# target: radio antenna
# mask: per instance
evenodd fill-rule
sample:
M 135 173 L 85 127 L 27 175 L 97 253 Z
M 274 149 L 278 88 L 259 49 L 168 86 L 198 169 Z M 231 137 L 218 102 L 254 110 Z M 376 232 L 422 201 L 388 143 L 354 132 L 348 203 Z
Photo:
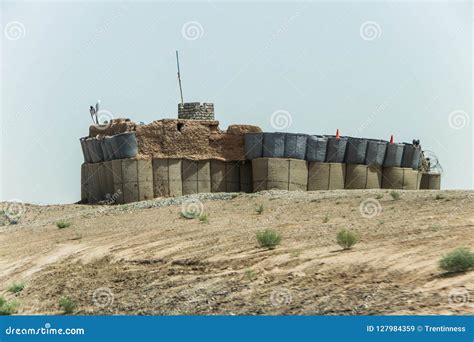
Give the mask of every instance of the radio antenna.
M 182 89 L 180 73 L 179 59 L 178 52 L 176 49 L 176 54 L 177 68 L 177 72 L 179 84 L 180 91 L 181 103 L 184 107 L 184 103 Z

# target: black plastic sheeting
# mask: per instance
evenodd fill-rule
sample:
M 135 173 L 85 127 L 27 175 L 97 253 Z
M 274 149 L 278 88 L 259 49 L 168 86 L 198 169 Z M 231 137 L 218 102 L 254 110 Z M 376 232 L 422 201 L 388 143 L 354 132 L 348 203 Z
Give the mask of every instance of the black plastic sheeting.
M 367 147 L 368 143 L 367 139 L 355 138 L 351 137 L 347 139 L 346 160 L 346 164 L 364 164 L 366 157 Z
M 257 158 L 261 158 L 263 154 L 263 133 L 246 133 L 244 137 L 245 147 L 245 158 L 249 160 L 252 160 Z
M 263 142 L 263 157 L 278 158 L 283 158 L 285 153 L 285 147 L 286 133 L 264 133 Z
M 80 138 L 80 142 L 84 158 L 84 162 L 87 163 L 92 163 L 92 159 L 89 151 L 89 147 L 87 142 L 86 141 L 87 138 Z
M 306 160 L 313 162 L 325 162 L 326 158 L 326 154 L 328 142 L 328 138 L 326 137 L 313 135 L 308 135 L 307 141 Z
M 383 167 L 400 167 L 402 162 L 403 152 L 404 148 L 404 144 L 393 143 L 389 143 L 387 146 L 386 154 L 385 159 L 383 165 Z
M 384 161 L 387 149 L 387 141 L 378 140 L 374 140 L 370 139 L 372 140 L 368 140 L 367 150 L 365 162 L 365 165 L 383 166 Z
M 328 139 L 327 145 L 326 162 L 337 163 L 343 163 L 345 159 L 346 150 L 347 144 L 347 138 L 342 137 L 338 139 L 335 138 L 337 137 L 329 136 Z
M 135 132 L 126 132 L 113 136 L 112 139 L 114 139 L 113 145 L 116 149 L 112 152 L 116 155 L 121 159 L 133 158 L 137 155 L 138 151 L 138 147 Z
M 305 159 L 307 146 L 307 140 L 308 136 L 305 134 L 287 133 L 286 135 L 284 155 L 285 158 L 301 159 Z
M 405 143 L 404 147 L 402 160 L 401 165 L 401 167 L 406 168 L 418 169 L 420 165 L 421 159 L 421 149 L 420 145 L 416 146 L 412 144 Z

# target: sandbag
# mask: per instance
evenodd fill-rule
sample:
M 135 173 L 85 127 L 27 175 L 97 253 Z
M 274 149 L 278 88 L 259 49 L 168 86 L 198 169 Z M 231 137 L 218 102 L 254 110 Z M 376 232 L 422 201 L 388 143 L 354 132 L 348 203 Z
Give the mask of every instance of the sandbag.
M 313 162 L 324 162 L 326 159 L 326 154 L 327 148 L 328 138 L 320 136 L 312 135 L 307 136 L 307 141 L 306 160 Z
M 388 142 L 379 140 L 369 140 L 367 146 L 367 151 L 365 160 L 364 164 L 367 165 L 379 166 L 383 166 L 384 161 L 386 153 L 387 147 Z
M 405 144 L 389 143 L 387 147 L 385 158 L 383 165 L 383 167 L 400 167 L 401 165 L 403 155 L 404 145 Z
M 287 190 L 300 190 L 305 191 L 307 188 L 307 184 L 308 174 L 306 161 L 302 160 L 277 158 L 257 158 L 252 161 L 253 187 L 253 191 L 258 191 L 274 189 Z
M 387 189 L 416 190 L 420 188 L 422 173 L 417 170 L 414 170 L 410 168 L 388 167 L 383 167 L 383 173 L 382 188 Z
M 345 185 L 345 189 L 380 189 L 382 185 L 382 168 L 379 166 L 371 166 L 356 164 L 347 164 L 346 167 Z
M 112 137 L 115 141 L 112 145 L 117 149 L 113 151 L 114 155 L 116 154 L 122 159 L 131 158 L 135 158 L 138 152 L 138 147 L 135 132 L 127 132 L 121 133 L 116 135 Z
M 301 159 L 305 159 L 307 144 L 307 135 L 303 134 L 287 133 L 286 136 L 285 145 L 284 158 Z
M 153 159 L 152 163 L 153 171 L 153 177 L 154 195 L 155 197 L 178 196 L 182 196 L 182 182 L 181 171 L 182 163 L 181 159 Z
M 345 181 L 346 168 L 346 164 L 340 163 L 332 163 L 310 162 L 308 170 L 308 191 L 325 190 L 329 190 L 344 189 Z
M 420 189 L 429 190 L 440 190 L 441 179 L 441 175 L 440 173 L 432 172 L 425 172 L 427 173 L 422 173 L 421 183 L 420 185 Z
M 347 138 L 342 138 L 336 139 L 338 138 L 330 136 L 328 139 L 327 145 L 326 162 L 331 163 L 343 163 L 345 159 L 346 150 L 347 144 Z
M 249 160 L 262 157 L 263 153 L 263 133 L 246 133 L 244 136 L 244 141 L 245 145 L 244 150 L 245 154 L 245 158 Z
M 286 133 L 263 133 L 263 158 L 283 158 L 285 151 L 285 141 Z
M 416 146 L 412 144 L 405 143 L 404 146 L 403 155 L 401 165 L 402 168 L 407 168 L 418 169 L 420 165 L 421 159 L 421 149 L 420 145 Z
M 84 159 L 84 163 L 92 163 L 91 155 L 90 155 L 88 143 L 86 141 L 87 138 L 85 136 L 84 138 L 80 138 L 81 149 L 82 149 Z

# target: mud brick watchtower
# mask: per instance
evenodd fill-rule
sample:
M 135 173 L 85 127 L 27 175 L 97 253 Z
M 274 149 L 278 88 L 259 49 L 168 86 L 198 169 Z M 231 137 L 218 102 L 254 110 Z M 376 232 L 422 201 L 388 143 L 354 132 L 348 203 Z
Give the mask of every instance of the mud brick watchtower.
M 178 119 L 202 120 L 214 120 L 214 103 L 208 103 L 192 102 L 190 103 L 178 104 Z

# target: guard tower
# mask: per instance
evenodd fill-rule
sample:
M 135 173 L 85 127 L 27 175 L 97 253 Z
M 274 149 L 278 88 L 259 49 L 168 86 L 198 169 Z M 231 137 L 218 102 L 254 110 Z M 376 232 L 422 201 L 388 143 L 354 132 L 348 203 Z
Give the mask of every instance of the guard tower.
M 202 120 L 214 120 L 214 105 L 215 104 L 211 103 L 189 102 L 191 103 L 178 104 L 178 119 Z

